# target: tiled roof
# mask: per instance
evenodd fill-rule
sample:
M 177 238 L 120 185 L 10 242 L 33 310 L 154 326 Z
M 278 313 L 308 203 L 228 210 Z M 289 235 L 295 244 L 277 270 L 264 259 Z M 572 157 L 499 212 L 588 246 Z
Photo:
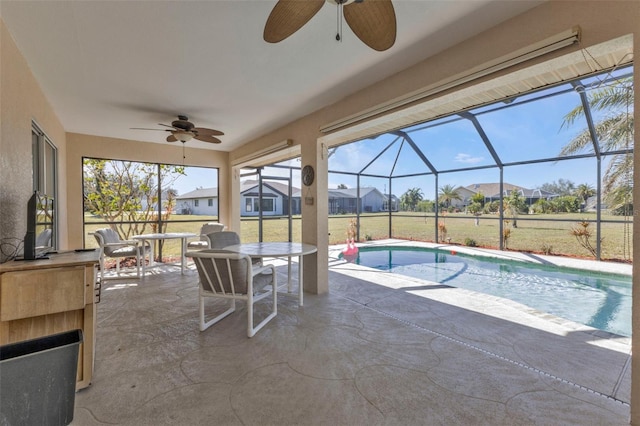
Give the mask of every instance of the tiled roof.
M 263 186 L 268 187 L 284 196 L 288 196 L 288 190 L 289 186 L 287 184 L 277 181 L 263 180 Z M 257 193 L 258 180 L 246 180 L 241 182 L 240 192 L 243 193 L 255 187 L 256 187 L 255 193 Z M 300 197 L 300 189 L 292 186 L 292 197 Z

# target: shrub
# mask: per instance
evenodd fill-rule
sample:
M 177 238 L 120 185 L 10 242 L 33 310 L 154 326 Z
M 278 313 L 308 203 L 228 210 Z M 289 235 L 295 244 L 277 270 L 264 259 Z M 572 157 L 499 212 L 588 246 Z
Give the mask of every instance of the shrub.
M 477 247 L 477 243 L 474 239 L 467 237 L 466 239 L 465 237 L 464 244 L 466 246 L 473 247 Z
M 473 202 L 467 206 L 467 211 L 472 214 L 477 215 L 481 214 L 482 210 L 482 206 L 481 204 L 476 202 Z
M 579 244 L 586 249 L 595 257 L 597 256 L 596 248 L 591 244 L 590 238 L 593 236 L 590 228 L 590 223 L 586 221 L 578 222 L 576 226 L 572 228 L 570 232 L 576 239 Z
M 541 249 L 542 253 L 546 255 L 548 255 L 552 254 L 552 247 L 550 244 L 544 243 L 543 242 Z
M 485 204 L 483 211 L 483 212 L 488 214 L 491 213 L 498 213 L 500 204 L 499 200 L 495 200 Z
M 553 211 L 559 213 L 565 212 L 570 213 L 575 213 L 580 211 L 581 205 L 581 200 L 575 196 L 566 195 L 564 196 L 556 197 L 549 202 Z

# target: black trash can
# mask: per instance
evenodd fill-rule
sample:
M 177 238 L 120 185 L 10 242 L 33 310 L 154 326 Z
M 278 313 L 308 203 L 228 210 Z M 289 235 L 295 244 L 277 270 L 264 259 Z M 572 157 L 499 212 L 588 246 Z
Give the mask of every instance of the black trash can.
M 0 425 L 67 425 L 73 420 L 79 345 L 83 340 L 82 330 L 71 331 L 6 345 L 0 347 Z

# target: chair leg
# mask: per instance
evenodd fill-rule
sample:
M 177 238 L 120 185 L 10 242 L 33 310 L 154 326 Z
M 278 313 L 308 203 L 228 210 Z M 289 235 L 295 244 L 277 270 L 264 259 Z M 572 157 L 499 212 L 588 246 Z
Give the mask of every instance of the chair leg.
M 252 295 L 249 295 L 247 310 L 248 314 L 247 322 L 248 320 L 247 333 L 248 337 L 251 338 L 272 319 L 277 315 L 277 281 L 276 277 L 275 268 L 272 267 L 272 281 L 271 285 L 272 301 L 272 312 L 256 326 L 253 328 L 253 305 L 255 301 Z M 260 300 L 264 297 L 261 297 L 257 300 Z
M 136 277 L 139 278 L 140 276 L 140 264 L 141 260 L 140 251 L 139 247 L 136 251 L 136 268 L 137 272 Z
M 204 331 L 212 325 L 234 312 L 236 308 L 235 301 L 234 299 L 231 299 L 230 308 L 214 318 L 208 321 L 205 321 L 205 317 L 204 302 L 205 297 L 200 296 L 199 306 L 200 316 L 200 331 Z

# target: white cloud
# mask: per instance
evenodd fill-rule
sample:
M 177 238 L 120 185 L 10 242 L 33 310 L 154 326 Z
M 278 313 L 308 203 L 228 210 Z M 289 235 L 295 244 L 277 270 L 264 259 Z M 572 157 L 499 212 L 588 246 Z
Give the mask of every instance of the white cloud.
M 464 153 L 458 153 L 455 157 L 455 161 L 460 163 L 471 164 L 475 164 L 483 161 L 485 157 L 472 157 L 471 155 Z

